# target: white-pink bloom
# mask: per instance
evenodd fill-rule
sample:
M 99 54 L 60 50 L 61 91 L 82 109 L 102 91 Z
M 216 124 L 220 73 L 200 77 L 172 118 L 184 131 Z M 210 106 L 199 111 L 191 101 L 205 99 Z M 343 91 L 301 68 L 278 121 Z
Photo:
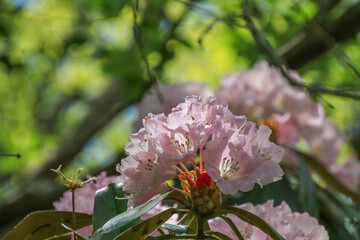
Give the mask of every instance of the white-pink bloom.
M 236 114 L 244 114 L 252 120 L 257 120 L 260 118 L 268 118 L 274 113 L 294 112 L 305 109 L 309 106 L 310 102 L 307 94 L 303 92 L 300 88 L 295 88 L 291 87 L 278 70 L 269 66 L 265 61 L 259 61 L 252 69 L 236 74 L 230 74 L 224 77 L 220 85 L 216 90 L 215 95 L 221 103 L 228 104 L 230 109 Z M 291 72 L 291 75 L 295 77 L 298 81 L 302 81 L 295 72 Z
M 257 183 L 263 185 L 280 179 L 283 173 L 278 164 L 281 159 L 281 148 L 268 140 L 272 130 L 262 125 L 257 131 L 254 123 L 246 122 L 246 117 L 233 115 L 225 105 L 216 105 L 213 96 L 205 99 L 197 96 L 188 96 L 184 102 L 175 107 L 167 117 L 163 114 L 156 115 L 150 114 L 144 118 L 143 123 L 144 128 L 140 129 L 138 133 L 132 135 L 130 140 L 125 149 L 129 156 L 123 160 L 118 167 L 124 186 L 124 190 L 133 196 L 133 202 L 135 206 L 150 199 L 153 195 L 158 194 L 165 181 L 174 178 L 179 170 L 176 165 L 188 162 L 194 163 L 195 158 L 199 150 L 203 150 L 203 158 L 206 166 L 209 170 L 209 176 L 217 180 L 218 187 L 226 193 L 234 193 L 239 190 L 248 191 Z M 220 161 L 226 156 L 233 158 L 236 165 L 233 170 L 230 166 L 224 167 L 230 171 L 225 174 L 216 174 L 216 169 L 227 164 Z M 215 154 L 222 157 L 218 159 L 213 158 Z M 233 171 L 240 167 L 240 171 Z M 216 148 L 221 145 L 225 147 Z
M 312 217 L 307 213 L 292 212 L 286 202 L 282 202 L 279 206 L 275 207 L 273 205 L 273 200 L 270 200 L 265 203 L 254 206 L 252 203 L 246 203 L 237 207 L 244 209 L 258 216 L 267 222 L 281 235 L 287 240 L 328 240 L 329 238 L 328 234 L 323 226 L 318 223 L 317 219 Z M 273 239 L 258 228 L 243 221 L 234 215 L 230 214 L 226 214 L 234 223 L 246 240 L 268 240 Z M 221 232 L 233 239 L 237 239 L 236 235 L 223 219 L 219 218 L 209 220 L 209 223 L 211 230 Z
M 148 113 L 158 114 L 162 113 L 169 114 L 174 107 L 180 103 L 183 102 L 186 96 L 195 95 L 205 98 L 215 95 L 211 90 L 206 84 L 191 82 L 184 82 L 186 83 L 174 84 L 159 84 L 158 86 L 161 93 L 163 97 L 163 102 L 159 102 L 158 96 L 154 93 L 149 93 L 145 94 L 140 103 L 136 106 L 138 113 L 138 119 L 142 119 L 144 117 L 148 115 Z M 137 130 L 142 127 L 140 120 L 134 122 L 134 129 Z
M 339 179 L 349 187 L 354 190 L 356 191 L 359 185 L 360 169 L 360 165 L 358 161 L 356 156 L 351 156 L 345 163 L 341 164 L 341 165 L 336 163 L 330 164 L 329 169 L 330 172 L 332 173 Z
M 300 88 L 291 86 L 278 69 L 270 66 L 264 61 L 260 61 L 253 66 L 253 68 L 236 74 L 230 74 L 224 77 L 220 85 L 216 91 L 215 95 L 220 103 L 228 104 L 231 111 L 237 114 L 245 114 L 253 121 L 267 124 L 271 127 L 274 133 L 272 139 L 278 143 L 296 147 L 301 138 L 305 140 L 309 149 L 309 154 L 314 156 L 331 172 L 337 175 L 340 179 L 346 183 L 350 182 L 355 183 L 354 177 L 346 176 L 345 172 L 351 164 L 355 169 L 350 175 L 356 175 L 354 171 L 359 169 L 360 165 L 355 162 L 341 165 L 337 165 L 336 161 L 338 156 L 339 150 L 344 140 L 344 135 L 336 127 L 329 118 L 326 118 L 323 107 L 319 104 L 311 100 L 310 96 Z M 283 161 L 285 162 L 297 165 L 298 163 L 294 154 L 286 154 Z M 289 74 L 298 82 L 304 82 L 296 72 L 290 71 L 289 70 Z
M 282 179 L 283 172 L 279 165 L 282 155 L 282 148 L 269 141 L 271 131 L 268 126 L 263 125 L 257 130 L 254 123 L 246 123 L 243 128 L 228 131 L 222 130 L 215 136 L 213 140 L 207 143 L 203 156 L 206 168 L 208 173 L 211 178 L 218 181 L 217 185 L 222 192 L 226 194 L 235 194 L 238 190 L 243 191 L 248 191 L 252 189 L 256 183 L 263 185 Z

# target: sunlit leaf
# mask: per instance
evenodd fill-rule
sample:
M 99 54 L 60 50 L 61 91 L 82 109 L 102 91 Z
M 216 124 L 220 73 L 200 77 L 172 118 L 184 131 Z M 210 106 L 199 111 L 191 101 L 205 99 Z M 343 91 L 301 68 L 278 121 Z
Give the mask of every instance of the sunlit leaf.
M 140 239 L 144 238 L 149 235 L 167 221 L 171 216 L 177 212 L 178 211 L 174 208 L 170 208 L 146 220 L 127 230 L 116 238 L 113 240 L 128 239 Z
M 64 224 L 61 224 L 64 228 L 75 234 L 77 236 L 79 237 L 77 238 L 84 240 L 88 240 L 89 238 L 85 236 L 82 235 L 76 231 Z
M 189 227 L 186 225 L 176 225 L 164 223 L 161 227 L 173 232 L 180 233 L 188 233 L 189 231 Z
M 111 184 L 107 187 L 103 188 L 97 191 L 95 195 L 95 199 L 93 219 L 93 226 L 95 231 L 101 227 L 109 220 L 119 214 L 127 210 L 127 199 L 116 199 L 116 197 L 120 198 L 124 197 L 124 193 L 122 189 L 122 184 Z
M 170 199 L 174 196 L 178 196 L 177 191 L 170 191 L 157 198 L 147 202 L 135 208 L 129 210 L 118 215 L 111 219 L 107 222 L 93 234 L 91 240 L 103 240 L 112 239 L 122 232 L 133 226 L 139 222 L 140 215 L 141 216 L 156 206 L 161 201 L 166 199 Z
M 72 212 L 55 211 L 39 211 L 31 213 L 24 218 L 15 228 L 6 235 L 3 240 L 21 240 L 25 239 L 30 240 L 39 240 L 48 238 L 52 237 L 56 235 L 61 235 L 70 231 L 64 228 L 61 224 L 65 224 L 69 226 L 73 226 Z M 76 213 L 76 224 L 79 229 L 92 224 L 92 216 L 84 213 Z

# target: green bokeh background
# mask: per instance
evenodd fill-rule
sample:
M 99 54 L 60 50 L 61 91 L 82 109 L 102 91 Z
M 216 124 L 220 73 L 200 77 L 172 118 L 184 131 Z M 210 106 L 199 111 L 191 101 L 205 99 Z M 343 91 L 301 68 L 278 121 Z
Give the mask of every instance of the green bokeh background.
M 21 189 L 38 179 L 31 174 L 56 155 L 63 144 L 76 137 L 75 133 L 96 102 L 114 82 L 120 88 L 115 104 L 109 104 L 109 112 L 118 103 L 126 106 L 92 136 L 76 155 L 71 164 L 64 165 L 66 174 L 73 176 L 79 166 L 84 168 L 82 177 L 89 173 L 95 173 L 110 164 L 122 151 L 132 129 L 132 122 L 137 117 L 133 106 L 149 83 L 146 67 L 133 36 L 133 21 L 132 2 L 123 0 L 114 1 L 88 0 L 0 0 L 0 153 L 20 153 L 22 158 L 0 157 L 0 206 L 4 206 L 15 199 Z M 242 12 L 241 1 L 229 0 L 194 1 L 198 8 L 190 8 L 181 0 L 149 0 L 139 1 L 138 22 L 142 32 L 142 44 L 151 69 L 157 75 L 157 81 L 164 83 L 176 83 L 188 81 L 204 82 L 216 89 L 223 75 L 251 67 L 258 60 L 267 58 L 260 52 L 247 27 L 239 27 L 219 21 L 205 34 L 214 17 L 199 8 L 204 8 L 219 16 Z M 272 1 L 255 0 L 252 5 L 256 25 L 276 49 L 280 48 L 301 31 L 318 12 L 322 5 L 335 1 L 286 0 Z M 349 88 L 355 91 L 360 89 L 360 79 L 336 55 L 333 49 L 297 70 L 307 83 L 332 88 Z M 357 151 L 356 138 L 359 132 L 358 117 L 360 113 L 359 101 L 322 94 L 317 100 L 323 105 L 327 113 L 341 129 L 348 133 L 354 140 L 343 147 L 339 162 Z M 354 68 L 360 67 L 360 34 L 337 46 L 337 51 L 346 55 Z M 330 19 L 336 19 L 358 1 L 342 0 L 328 14 Z M 173 26 L 181 20 L 170 40 L 166 41 Z M 240 25 L 246 24 L 241 17 L 235 20 Z M 14 221 L 20 216 L 14 214 Z M 197 43 L 202 37 L 202 44 Z

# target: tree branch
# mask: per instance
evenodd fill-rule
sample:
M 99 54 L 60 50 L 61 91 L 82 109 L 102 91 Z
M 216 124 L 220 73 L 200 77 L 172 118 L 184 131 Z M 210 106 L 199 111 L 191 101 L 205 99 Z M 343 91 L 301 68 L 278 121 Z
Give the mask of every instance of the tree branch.
M 258 31 L 254 23 L 251 18 L 250 13 L 249 5 L 248 4 L 248 0 L 244 0 L 243 5 L 243 10 L 244 18 L 249 29 L 259 49 L 269 57 L 272 63 L 278 67 L 282 74 L 288 81 L 291 85 L 307 89 L 310 92 L 314 94 L 323 93 L 338 96 L 350 98 L 360 100 L 360 95 L 345 91 L 336 89 L 331 89 L 314 86 L 307 85 L 299 82 L 293 79 L 289 73 L 286 67 L 287 63 L 283 57 L 278 54 L 273 48 L 270 43 L 263 34 Z
M 360 31 L 360 3 L 357 3 L 345 11 L 339 18 L 334 21 L 331 20 L 328 16 L 318 17 L 313 21 L 319 25 L 329 36 L 333 40 L 332 44 L 327 43 L 317 35 L 306 29 L 302 31 L 291 40 L 288 42 L 301 38 L 293 47 L 285 51 L 282 55 L 290 68 L 295 69 L 300 68 L 312 60 L 318 57 L 334 47 L 336 43 L 343 43 L 356 36 Z

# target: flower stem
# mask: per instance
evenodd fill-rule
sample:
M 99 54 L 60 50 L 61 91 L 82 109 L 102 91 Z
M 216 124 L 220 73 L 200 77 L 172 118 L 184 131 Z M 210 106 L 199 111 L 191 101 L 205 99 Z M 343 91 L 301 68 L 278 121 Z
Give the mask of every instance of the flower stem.
M 204 228 L 204 222 L 205 220 L 202 216 L 198 215 L 197 216 L 197 221 L 198 225 L 197 228 L 197 232 L 196 239 L 200 240 L 204 240 L 205 239 Z
M 75 189 L 72 189 L 72 209 L 73 225 L 74 231 L 76 231 L 76 221 L 75 206 Z M 76 235 L 74 232 L 73 235 L 74 240 L 76 240 Z

